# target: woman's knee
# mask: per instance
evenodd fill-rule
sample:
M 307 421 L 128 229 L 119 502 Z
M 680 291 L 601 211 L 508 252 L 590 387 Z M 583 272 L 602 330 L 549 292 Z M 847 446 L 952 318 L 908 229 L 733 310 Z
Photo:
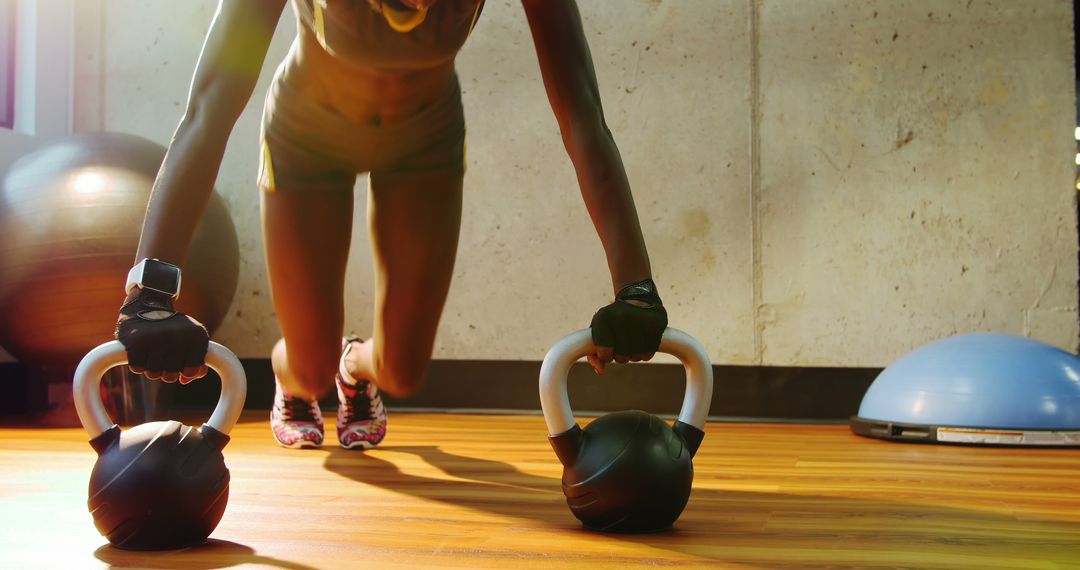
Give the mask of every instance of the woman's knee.
M 422 355 L 413 355 L 409 356 L 375 356 L 375 365 L 376 381 L 380 390 L 396 398 L 406 398 L 416 393 L 423 386 L 431 361 L 430 356 Z
M 328 363 L 322 362 L 306 362 L 290 366 L 294 382 L 304 394 L 312 397 L 321 398 L 330 392 L 333 388 L 337 370 L 336 362 L 332 360 Z
M 296 395 L 306 397 L 323 397 L 333 389 L 338 366 L 337 353 L 333 352 L 320 353 L 309 351 L 299 355 L 294 351 L 285 351 L 284 342 L 280 341 L 274 350 L 273 359 L 274 372 L 287 390 Z

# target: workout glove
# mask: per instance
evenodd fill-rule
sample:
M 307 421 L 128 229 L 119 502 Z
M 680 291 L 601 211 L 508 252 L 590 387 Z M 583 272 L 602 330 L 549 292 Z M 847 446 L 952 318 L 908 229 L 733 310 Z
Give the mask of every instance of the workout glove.
M 205 359 L 208 350 L 209 336 L 205 327 L 196 320 L 175 310 L 172 298 L 167 295 L 149 290 L 142 290 L 139 295 L 125 304 L 121 309 L 115 332 L 116 339 L 124 345 L 128 354 L 128 364 L 132 372 L 143 374 L 148 378 L 174 382 L 179 379 L 183 384 L 206 374 Z
M 647 279 L 622 288 L 617 294 L 615 302 L 600 309 L 593 317 L 591 325 L 593 343 L 599 347 L 612 347 L 617 361 L 626 361 L 619 357 L 650 356 L 658 350 L 662 335 L 667 326 L 667 315 L 652 279 Z

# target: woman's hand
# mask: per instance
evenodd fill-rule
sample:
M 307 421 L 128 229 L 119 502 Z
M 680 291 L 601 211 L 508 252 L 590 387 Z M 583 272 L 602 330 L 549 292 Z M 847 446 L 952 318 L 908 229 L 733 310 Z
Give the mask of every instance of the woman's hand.
M 622 288 L 617 294 L 613 303 L 598 310 L 592 320 L 591 326 L 593 342 L 597 348 L 597 353 L 588 355 L 588 361 L 597 374 L 603 374 L 606 365 L 612 361 L 623 363 L 650 360 L 658 349 L 662 335 L 667 326 L 667 315 L 652 279 L 648 279 Z
M 150 379 L 159 379 L 171 383 L 179 380 L 184 385 L 207 374 L 205 362 L 210 337 L 205 327 L 193 318 L 175 311 L 172 299 L 168 295 L 145 289 L 121 308 L 116 328 L 115 336 L 125 347 L 128 353 L 128 365 L 133 373 L 142 374 Z

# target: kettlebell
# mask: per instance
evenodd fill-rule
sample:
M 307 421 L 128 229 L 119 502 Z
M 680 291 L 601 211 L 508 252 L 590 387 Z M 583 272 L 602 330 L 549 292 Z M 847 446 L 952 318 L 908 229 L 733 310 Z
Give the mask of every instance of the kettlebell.
M 580 358 L 595 351 L 590 329 L 577 331 L 558 341 L 545 356 L 540 373 L 540 398 L 551 445 L 563 466 L 562 489 L 571 512 L 589 529 L 606 532 L 627 533 L 657 532 L 669 529 L 682 513 L 689 499 L 693 477 L 692 459 L 702 440 L 712 392 L 712 367 L 704 348 L 691 335 L 669 327 L 663 334 L 659 350 L 677 357 L 686 369 L 687 386 L 679 418 L 672 427 L 656 416 L 638 410 L 615 412 L 596 418 L 582 430 L 575 421 L 569 402 L 566 383 L 570 366 Z
M 76 369 L 73 388 L 77 413 L 98 456 L 90 477 L 88 507 L 97 529 L 115 547 L 134 550 L 177 549 L 202 543 L 216 527 L 222 516 L 228 500 L 230 476 L 221 451 L 230 439 L 228 434 L 241 414 L 246 395 L 245 375 L 239 360 L 222 345 L 211 342 L 205 362 L 221 376 L 221 396 L 209 420 L 198 429 L 174 421 L 161 421 L 145 423 L 123 431 L 110 418 L 101 399 L 100 384 L 103 374 L 112 367 L 127 364 L 126 352 L 121 342 L 111 341 L 92 349 L 82 360 Z

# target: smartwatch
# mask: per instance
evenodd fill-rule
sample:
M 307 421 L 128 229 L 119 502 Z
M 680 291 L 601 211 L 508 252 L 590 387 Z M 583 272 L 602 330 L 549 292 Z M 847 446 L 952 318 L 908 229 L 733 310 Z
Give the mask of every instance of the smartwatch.
M 145 258 L 129 270 L 125 291 L 129 294 L 135 286 L 143 290 L 155 291 L 169 296 L 174 299 L 178 297 L 181 281 L 181 272 L 178 266 L 152 258 Z

